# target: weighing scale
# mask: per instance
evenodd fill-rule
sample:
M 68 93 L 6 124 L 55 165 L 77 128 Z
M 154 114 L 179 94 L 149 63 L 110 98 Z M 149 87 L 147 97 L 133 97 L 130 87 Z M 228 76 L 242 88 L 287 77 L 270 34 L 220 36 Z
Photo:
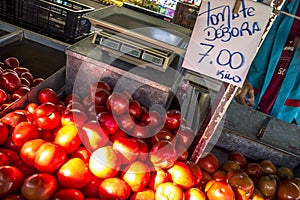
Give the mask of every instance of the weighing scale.
M 102 50 L 106 51 L 112 56 L 130 63 L 143 67 L 151 67 L 157 70 L 165 72 L 168 66 L 170 66 L 175 57 L 175 55 L 184 56 L 188 45 L 191 33 L 191 30 L 182 27 L 135 11 L 122 7 L 112 5 L 89 13 L 85 15 L 96 29 L 92 43 L 101 46 Z

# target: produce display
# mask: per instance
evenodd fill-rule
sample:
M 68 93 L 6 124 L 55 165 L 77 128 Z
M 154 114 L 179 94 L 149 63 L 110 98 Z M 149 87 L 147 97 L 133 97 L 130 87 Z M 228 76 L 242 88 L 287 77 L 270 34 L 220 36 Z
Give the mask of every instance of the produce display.
M 282 166 L 275 166 L 270 160 L 264 160 L 260 162 L 249 162 L 240 152 L 229 152 L 226 162 L 220 163 L 216 155 L 210 152 L 196 163 L 188 160 L 188 151 L 195 134 L 178 110 L 170 109 L 163 113 L 147 109 L 127 92 L 115 92 L 112 87 L 102 80 L 90 86 L 88 96 L 82 97 L 74 93 L 68 94 L 62 99 L 50 88 L 42 88 L 37 95 L 37 102 L 28 103 L 24 108 L 8 113 L 0 119 L 0 199 L 8 200 L 17 199 L 33 200 L 42 199 L 60 200 L 64 199 L 81 200 L 108 200 L 112 199 L 147 200 L 155 199 L 160 200 L 204 200 L 246 200 L 275 199 L 279 200 L 294 199 L 300 199 L 300 181 L 289 168 Z
M 14 57 L 9 57 L 4 60 L 4 62 L 0 62 L 0 111 L 4 110 L 9 105 L 23 96 L 28 92 L 30 91 L 32 87 L 34 87 L 45 79 L 41 78 L 35 78 L 31 73 L 29 69 L 25 67 L 22 67 L 18 59 Z

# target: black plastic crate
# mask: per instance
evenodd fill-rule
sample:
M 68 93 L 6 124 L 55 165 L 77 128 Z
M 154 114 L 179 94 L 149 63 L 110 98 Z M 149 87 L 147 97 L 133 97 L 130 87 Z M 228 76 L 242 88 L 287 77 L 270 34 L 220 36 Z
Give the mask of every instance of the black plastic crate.
M 54 0 L 20 0 L 19 15 L 19 21 L 21 26 L 32 29 L 42 34 L 48 35 L 60 39 L 69 39 L 73 40 L 84 35 L 85 33 L 89 33 L 91 26 L 91 24 L 88 19 L 84 18 L 83 15 L 94 10 L 95 9 L 91 7 L 71 0 L 60 0 L 62 1 Z
M 0 20 L 2 20 L 11 23 L 15 23 L 15 19 L 17 18 L 17 14 L 19 5 L 19 1 L 17 0 L 0 0 Z

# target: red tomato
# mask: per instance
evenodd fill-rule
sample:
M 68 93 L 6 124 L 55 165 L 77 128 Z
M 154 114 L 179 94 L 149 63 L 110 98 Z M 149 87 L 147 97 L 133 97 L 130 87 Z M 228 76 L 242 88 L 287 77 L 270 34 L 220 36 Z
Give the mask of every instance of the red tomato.
M 98 90 L 94 92 L 96 93 L 91 94 L 91 98 L 92 102 L 96 105 L 105 105 L 107 100 L 110 95 L 110 92 L 105 89 L 96 89 Z
M 78 133 L 78 129 L 76 126 L 72 125 L 66 125 L 68 126 L 63 126 L 57 133 L 53 142 L 54 144 L 58 144 L 59 145 L 63 148 L 65 152 L 69 154 L 73 152 L 77 149 L 78 149 L 81 144 L 81 140 Z
M 19 99 L 27 94 L 30 90 L 31 89 L 27 86 L 25 86 L 21 85 L 18 89 L 13 92 L 12 97 L 12 98 L 14 101 Z
M 19 153 L 21 148 L 14 143 L 12 139 L 12 135 L 8 136 L 8 137 L 5 142 L 2 146 L 4 148 L 9 149 L 17 153 Z
M 9 164 L 9 160 L 6 154 L 1 152 L 0 153 L 0 166 L 8 165 Z
M 83 193 L 85 197 L 99 197 L 99 190 L 98 192 L 99 186 L 102 180 L 99 178 L 93 175 L 92 176 L 89 183 L 85 186 L 82 189 L 81 187 L 81 192 Z
M 33 114 L 37 108 L 38 106 L 38 104 L 36 103 L 30 103 L 26 105 L 26 109 L 29 113 Z
M 173 166 L 167 170 L 171 176 L 171 181 L 172 179 L 173 183 L 179 186 L 184 189 L 188 189 L 192 187 L 193 187 L 194 183 L 193 173 L 191 171 L 189 167 L 186 163 L 180 162 L 175 162 Z
M 219 167 L 218 159 L 216 157 L 212 152 L 210 152 L 204 157 L 199 159 L 198 163 L 197 163 L 200 167 L 202 169 L 210 173 L 211 174 L 215 172 Z
M 165 124 L 168 128 L 172 130 L 176 129 L 180 126 L 181 122 L 181 115 L 180 111 L 176 110 L 170 110 L 166 112 L 165 123 Z
M 155 197 L 155 199 L 166 199 L 179 200 L 183 200 L 184 198 L 184 193 L 182 189 L 178 186 L 170 182 L 166 182 L 159 185 L 158 186 L 156 190 Z
M 155 170 L 157 171 L 152 172 L 150 178 L 148 185 L 149 188 L 153 190 L 156 190 L 158 186 L 159 185 L 163 183 L 168 182 L 170 178 L 170 176 L 168 172 L 158 168 L 158 169 Z
M 228 160 L 232 160 L 236 162 L 240 165 L 241 168 L 243 168 L 247 165 L 247 161 L 243 154 L 240 152 L 232 151 L 234 152 L 230 152 L 230 154 L 228 156 Z
M 177 140 L 177 141 L 184 146 L 184 147 L 189 148 L 189 147 L 193 141 L 196 136 L 195 132 L 190 128 L 188 127 L 180 127 L 176 133 L 175 132 Z
M 6 102 L 8 96 L 6 92 L 2 89 L 0 89 L 0 105 L 4 103 L 5 102 Z
M 13 92 L 20 88 L 21 86 L 21 81 L 17 74 L 17 73 L 9 71 L 5 71 L 7 72 L 3 72 L 2 77 L 2 82 L 4 87 L 6 91 Z
M 121 176 L 124 181 L 128 184 L 133 192 L 139 192 L 143 190 L 147 185 L 150 179 L 150 170 L 148 166 L 144 163 L 140 161 L 136 161 L 132 163 L 128 165 L 127 165 L 123 171 Z
M 138 144 L 135 139 L 122 137 L 117 139 L 116 139 L 113 144 L 113 149 L 117 151 L 118 152 L 121 159 L 122 166 L 123 165 L 128 164 L 133 162 L 138 156 L 139 151 L 139 147 Z
M 205 192 L 207 196 L 208 200 L 235 200 L 235 195 L 230 185 L 226 182 L 222 181 L 211 180 L 206 184 L 205 188 Z
M 46 142 L 45 140 L 41 139 L 36 139 L 28 141 L 21 147 L 20 153 L 20 156 L 23 162 L 27 164 L 29 166 L 34 167 L 34 162 L 36 155 L 37 152 L 41 145 Z
M 138 144 L 139 150 L 139 154 L 137 159 L 141 161 L 146 161 L 148 158 L 149 152 L 149 148 L 146 142 L 145 142 L 141 139 L 135 139 Z
M 71 158 L 71 159 L 61 166 L 57 174 L 58 180 L 61 186 L 68 188 L 73 188 L 78 189 L 83 187 L 89 183 L 91 178 L 91 173 L 88 167 L 82 159 L 78 158 Z
M 28 177 L 29 176 L 33 175 L 33 174 L 37 173 L 37 170 L 33 167 L 27 165 L 21 160 L 17 160 L 13 162 L 10 165 L 15 167 L 19 169 L 20 170 L 22 174 L 24 179 Z
M 193 175 L 194 181 L 194 186 L 197 186 L 200 182 L 202 178 L 202 171 L 201 169 L 196 163 L 191 161 L 187 161 L 186 163 L 189 167 L 189 168 L 191 171 Z
M 70 93 L 72 94 L 67 95 L 64 100 L 65 105 L 67 105 L 72 102 L 81 102 L 81 97 L 78 95 L 74 93 Z
M 131 195 L 130 200 L 155 200 L 155 191 L 151 189 L 147 188 L 145 188 L 145 189 L 139 192 L 136 192 Z
M 83 196 L 82 192 L 79 191 L 81 190 L 73 189 L 61 189 L 57 191 L 52 198 L 52 200 L 84 200 L 84 196 Z
M 196 188 L 192 188 L 188 189 L 185 193 L 185 200 L 206 200 L 206 196 L 205 195 L 200 189 Z
M 142 112 L 140 103 L 137 101 L 134 100 L 130 102 L 129 105 L 129 114 L 135 119 L 139 119 L 141 116 Z
M 40 129 L 45 130 L 50 130 L 54 129 L 60 124 L 61 120 L 61 115 L 59 111 L 57 110 L 57 106 L 52 103 L 43 103 L 45 104 L 41 104 L 36 110 L 34 114 L 36 126 L 37 125 Z
M 116 151 L 110 146 L 105 146 L 100 148 L 93 152 L 90 158 L 89 165 L 89 167 L 92 173 L 99 178 L 108 178 L 113 177 L 118 173 L 121 166 L 121 161 Z
M 41 130 L 39 136 L 39 138 L 49 142 L 53 142 L 54 140 L 54 135 L 52 131 L 53 130 Z
M 157 130 L 161 130 L 163 126 L 164 122 L 165 119 L 156 111 L 147 111 L 149 112 L 144 112 L 141 117 L 141 122 L 145 123 L 152 131 L 150 132 L 153 132 L 155 134 Z
M 14 127 L 19 124 L 19 123 L 24 121 L 28 121 L 27 118 L 26 112 L 20 110 L 17 110 L 10 112 L 5 115 L 1 118 L 1 122 L 12 127 Z
M 134 128 L 136 124 L 135 123 L 134 119 L 131 115 L 127 114 L 123 114 L 118 116 L 117 117 L 117 122 L 120 129 L 122 130 L 126 133 L 130 135 L 131 135 L 132 131 Z
M 51 173 L 58 169 L 58 168 L 64 164 L 67 158 L 67 154 L 66 153 L 60 145 L 54 144 L 50 142 L 44 142 L 37 151 L 34 163 L 34 165 L 39 171 L 44 172 Z
M 57 188 L 57 182 L 55 177 L 49 174 L 43 173 L 39 173 L 31 176 L 27 177 L 23 183 L 21 191 L 22 191 L 22 195 L 28 199 L 29 200 L 38 200 L 36 199 L 42 200 L 46 200 L 50 199 L 56 190 Z
M 20 159 L 19 154 L 18 154 L 15 152 L 9 149 L 4 148 L 0 148 L 0 152 L 6 154 L 9 160 L 9 163 L 11 163 L 15 161 Z
M 42 78 L 35 78 L 33 81 L 33 82 L 32 86 L 36 86 L 40 83 L 44 81 L 44 79 Z
M 16 192 L 19 190 L 22 184 L 23 180 L 23 176 L 19 169 L 15 167 L 11 166 L 0 166 L 0 199 L 2 199 L 7 196 Z
M 70 125 L 75 125 L 80 127 L 86 122 L 88 118 L 84 111 L 77 109 L 73 108 L 71 109 L 65 109 L 62 113 L 61 119 L 61 123 L 63 126 Z
M 79 131 L 79 135 L 82 139 L 82 142 L 87 149 L 91 151 L 94 151 L 102 147 L 108 143 L 109 139 L 108 133 L 105 129 L 100 126 L 98 121 L 87 121 L 83 126 L 80 132 Z
M 47 102 L 55 104 L 58 102 L 58 98 L 56 93 L 53 89 L 49 88 L 45 88 L 41 89 L 38 93 L 38 101 L 41 103 L 39 104 L 49 103 Z
M 97 119 L 101 126 L 105 128 L 108 132 L 109 134 L 113 134 L 114 133 L 119 129 L 118 125 L 115 120 L 112 114 L 113 113 L 107 112 L 101 112 L 97 115 Z
M 12 139 L 16 146 L 20 147 L 26 142 L 30 140 L 36 139 L 39 138 L 39 131 L 37 127 L 33 124 L 28 122 L 21 122 L 15 127 L 12 133 Z
M 4 200 L 28 200 L 22 195 L 16 194 L 12 194 L 3 199 Z
M 152 146 L 152 147 L 150 151 L 150 160 L 155 167 L 160 167 L 164 169 L 168 168 L 173 165 L 176 160 L 177 160 L 177 156 L 176 151 L 174 146 L 170 141 L 166 140 L 161 140 Z
M 100 183 L 99 188 L 99 194 L 101 199 L 128 199 L 130 195 L 131 189 L 130 191 L 130 186 L 123 180 L 117 177 L 112 177 L 114 178 L 109 178 L 105 179 Z
M 85 147 L 80 147 L 74 151 L 71 155 L 71 158 L 79 158 L 81 159 L 88 165 L 91 154 L 90 150 L 89 152 L 88 149 Z
M 6 125 L 1 122 L 0 123 L 0 145 L 4 144 L 6 140 L 8 137 L 8 129 Z
M 112 89 L 109 84 L 103 81 L 99 81 L 97 82 L 96 82 L 90 85 L 89 92 L 89 93 L 91 96 L 99 90 L 104 89 L 110 92 L 111 92 Z
M 15 68 L 20 66 L 20 64 L 19 60 L 15 57 L 9 57 L 5 59 L 4 64 L 6 68 L 14 69 Z
M 115 93 L 117 92 L 113 93 L 108 97 L 108 98 L 106 102 L 106 106 L 108 110 L 109 111 L 113 113 L 113 115 L 119 115 L 125 113 L 127 111 L 128 113 L 128 109 L 129 101 L 125 96 L 120 93 Z

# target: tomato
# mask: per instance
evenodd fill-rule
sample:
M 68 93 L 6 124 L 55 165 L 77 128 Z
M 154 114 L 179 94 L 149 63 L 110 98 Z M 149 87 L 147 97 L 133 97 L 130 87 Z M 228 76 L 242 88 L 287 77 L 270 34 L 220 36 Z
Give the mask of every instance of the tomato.
M 146 161 L 148 158 L 149 152 L 149 148 L 146 142 L 145 142 L 141 139 L 135 139 L 138 145 L 139 149 L 139 153 L 137 159 L 141 161 Z
M 235 198 L 238 200 L 240 200 L 249 199 L 252 195 L 254 191 L 254 184 L 252 181 L 245 172 L 241 171 L 233 171 L 233 174 L 229 177 L 227 181 L 231 186 L 235 194 Z
M 20 157 L 24 163 L 28 165 L 29 166 L 34 167 L 34 162 L 36 155 L 37 152 L 41 145 L 46 142 L 45 140 L 41 139 L 36 139 L 28 141 L 21 147 L 20 153 Z
M 98 90 L 94 92 L 96 93 L 91 94 L 91 98 L 92 102 L 96 105 L 105 105 L 107 100 L 110 95 L 110 92 L 105 89 L 96 89 Z
M 211 174 L 215 172 L 219 167 L 218 159 L 216 157 L 212 152 L 209 152 L 207 155 L 199 159 L 198 163 L 197 163 L 200 167 L 202 169 L 210 173 Z
M 6 68 L 14 69 L 15 68 L 20 66 L 20 64 L 19 60 L 15 57 L 9 57 L 5 59 L 4 64 Z
M 41 103 L 39 104 L 49 103 L 47 102 L 55 104 L 58 102 L 58 98 L 56 93 L 53 89 L 49 88 L 45 88 L 41 89 L 38 93 L 38 101 Z
M 44 79 L 39 77 L 40 78 L 35 78 L 33 81 L 32 87 L 33 85 L 33 87 L 38 85 L 39 84 L 44 81 Z
M 72 158 L 69 160 L 61 166 L 57 174 L 58 180 L 61 186 L 69 188 L 73 188 L 78 189 L 83 187 L 89 183 L 91 178 L 91 173 L 88 167 L 82 159 L 78 158 Z
M 202 171 L 200 167 L 194 162 L 190 161 L 187 161 L 186 163 L 191 171 L 193 175 L 194 185 L 195 186 L 197 186 L 200 182 L 202 178 Z
M 123 114 L 118 116 L 117 117 L 117 121 L 119 128 L 123 130 L 126 133 L 130 135 L 136 124 L 135 125 L 135 121 L 134 119 L 131 115 L 127 114 Z
M 34 165 L 39 171 L 44 172 L 51 173 L 58 169 L 58 168 L 64 164 L 67 158 L 67 154 L 66 153 L 61 146 L 58 145 L 50 142 L 44 142 L 37 151 L 34 163 Z
M 147 188 L 143 189 L 142 191 L 133 193 L 130 198 L 130 200 L 155 200 L 155 194 L 154 190 Z
M 99 178 L 109 178 L 114 176 L 118 173 L 121 166 L 121 161 L 116 151 L 110 146 L 105 146 L 100 148 L 93 152 L 90 158 L 89 165 L 89 167 L 92 173 Z
M 205 188 L 205 192 L 207 196 L 208 200 L 235 200 L 235 195 L 230 185 L 224 181 L 221 181 L 211 180 L 206 184 Z
M 26 112 L 19 110 L 15 110 L 17 111 L 10 112 L 6 114 L 1 118 L 1 122 L 12 127 L 14 127 L 20 123 L 20 122 L 27 121 L 27 116 L 26 114 L 27 110 Z
M 26 142 L 29 140 L 31 140 L 39 138 L 39 131 L 37 127 L 33 124 L 28 122 L 21 122 L 15 127 L 12 133 L 12 140 L 15 144 L 16 146 L 20 147 Z
M 184 147 L 189 148 L 189 147 L 193 141 L 196 136 L 195 132 L 190 128 L 188 127 L 180 127 L 176 132 L 175 134 L 178 142 L 184 146 Z
M 15 167 L 19 169 L 20 170 L 22 174 L 24 179 L 36 173 L 38 171 L 35 168 L 27 165 L 21 160 L 17 160 L 13 162 L 10 165 Z
M 135 119 L 139 119 L 141 116 L 142 112 L 140 103 L 138 101 L 132 100 L 134 101 L 130 101 L 129 104 L 129 114 Z
M 138 143 L 137 143 L 135 139 L 122 137 L 117 139 L 116 139 L 113 144 L 113 149 L 117 151 L 119 154 L 120 159 L 121 157 L 121 164 L 123 165 L 131 163 L 138 157 L 139 149 Z
M 6 71 L 7 72 L 3 72 L 2 77 L 2 82 L 4 87 L 6 91 L 10 92 L 14 92 L 15 91 L 21 87 L 21 81 L 16 72 Z
M 28 200 L 22 195 L 16 194 L 12 194 L 3 199 L 4 200 Z
M 264 171 L 261 165 L 257 163 L 253 163 L 255 162 L 247 164 L 244 170 L 248 175 L 248 176 L 256 178 L 261 177 L 264 173 Z
M 9 164 L 9 160 L 6 154 L 1 152 L 0 153 L 0 166 L 8 165 Z
M 61 123 L 63 126 L 70 125 L 78 126 L 80 127 L 87 121 L 88 117 L 85 113 L 84 111 L 75 108 L 69 109 L 68 109 L 67 108 L 62 112 L 61 117 Z
M 176 110 L 170 110 L 166 112 L 165 120 L 165 124 L 169 129 L 173 130 L 179 128 L 182 119 L 180 111 Z
M 149 188 L 153 190 L 156 190 L 158 186 L 159 185 L 163 183 L 168 182 L 170 180 L 170 176 L 168 172 L 159 168 L 154 171 L 152 171 L 148 185 Z
M 81 191 L 77 189 L 73 189 L 69 188 L 71 189 L 61 189 L 59 190 L 53 195 L 52 200 L 84 200 L 84 197 Z
M 12 139 L 12 135 L 8 136 L 8 137 L 5 142 L 2 146 L 4 148 L 9 149 L 15 152 L 19 153 L 21 148 L 14 143 Z
M 91 154 L 91 152 L 86 149 L 88 148 L 84 147 L 80 146 L 82 147 L 80 147 L 74 151 L 71 155 L 71 158 L 79 158 L 81 159 L 88 165 Z
M 72 102 L 81 102 L 81 100 L 82 100 L 80 96 L 74 93 L 70 93 L 72 94 L 68 94 L 64 99 L 65 106 L 66 105 L 67 105 L 71 103 Z
M 147 185 L 150 179 L 150 170 L 148 166 L 144 163 L 140 161 L 136 161 L 132 163 L 128 165 L 127 165 L 123 171 L 121 176 L 124 181 L 128 184 L 133 192 L 139 192 L 143 190 Z
M 6 101 L 8 97 L 7 93 L 2 89 L 0 89 L 0 105 L 6 102 Z
M 102 180 L 94 175 L 92 175 L 90 180 L 89 183 L 82 188 L 80 189 L 82 193 L 83 193 L 85 197 L 99 197 L 99 190 L 98 192 L 99 186 Z
M 300 195 L 300 189 L 294 182 L 287 180 L 285 180 L 280 182 L 277 189 L 276 194 L 278 200 L 298 199 L 299 199 Z
M 11 166 L 0 166 L 0 199 L 2 199 L 7 196 L 16 192 L 19 190 L 22 184 L 23 180 L 23 176 L 19 169 L 15 167 Z
M 161 140 L 151 147 L 150 154 L 150 160 L 154 166 L 155 167 L 159 167 L 164 168 L 162 169 L 168 168 L 173 165 L 176 160 L 177 160 L 177 156 L 176 151 L 173 144 L 170 141 L 166 140 Z
M 173 166 L 167 170 L 171 176 L 171 181 L 172 179 L 173 183 L 179 186 L 184 189 L 186 189 L 191 188 L 194 184 L 194 179 L 193 174 L 187 164 L 182 162 L 175 162 Z
M 99 191 L 100 199 L 124 199 L 124 200 L 129 198 L 131 190 L 130 191 L 130 187 L 125 181 L 120 178 L 116 177 L 111 177 L 113 178 L 108 178 L 103 180 L 100 184 L 99 187 Z
M 1 122 L 0 123 L 0 145 L 4 144 L 4 143 L 8 137 L 8 129 L 6 125 Z
M 109 139 L 108 133 L 105 129 L 100 126 L 98 121 L 87 121 L 83 126 L 80 132 L 79 131 L 79 135 L 82 140 L 82 142 L 87 149 L 91 151 L 94 151 L 102 147 L 108 143 Z
M 15 101 L 26 95 L 30 90 L 31 89 L 27 86 L 25 86 L 21 85 L 18 89 L 14 91 L 12 95 L 12 99 Z
M 150 129 L 152 129 L 152 131 L 154 134 L 158 131 L 156 130 L 161 130 L 163 126 L 164 122 L 164 118 L 156 111 L 147 111 L 149 112 L 144 112 L 141 117 L 141 122 L 142 122 L 148 126 L 149 126 Z
M 41 200 L 45 200 L 50 199 L 52 195 L 53 195 L 57 188 L 57 182 L 55 177 L 49 174 L 43 173 L 39 173 L 28 177 L 24 180 L 21 191 L 22 191 L 22 195 L 28 199 L 29 200 L 37 200 L 37 199 Z
M 29 113 L 33 114 L 37 108 L 38 106 L 38 104 L 36 103 L 29 103 L 26 105 L 26 109 Z
M 113 134 L 114 133 L 119 129 L 118 125 L 115 120 L 112 114 L 113 113 L 107 112 L 101 112 L 97 115 L 97 119 L 101 126 L 105 128 L 108 132 L 109 134 Z
M 173 183 L 169 182 L 159 184 L 156 190 L 155 197 L 155 199 L 159 200 L 162 199 L 182 200 L 184 199 L 184 191 L 178 186 Z
M 119 115 L 125 113 L 126 111 L 128 112 L 129 101 L 125 96 L 120 93 L 114 92 L 108 98 L 106 102 L 106 106 L 109 112 L 110 111 L 115 117 L 115 115 Z
M 100 81 L 96 82 L 90 85 L 89 92 L 90 96 L 91 95 L 95 94 L 98 90 L 104 89 L 110 92 L 112 91 L 112 89 L 108 83 L 104 81 Z
M 240 152 L 232 151 L 234 152 L 230 152 L 228 156 L 228 160 L 232 160 L 239 164 L 241 168 L 243 168 L 247 165 L 247 161 L 243 154 Z
M 50 130 L 54 129 L 60 124 L 61 120 L 61 115 L 59 111 L 58 110 L 56 105 L 52 103 L 43 103 L 37 108 L 36 109 L 35 114 L 34 112 L 35 123 L 40 129 L 45 130 Z
M 64 150 L 65 152 L 69 154 L 73 152 L 77 149 L 78 149 L 81 144 L 81 140 L 78 133 L 78 129 L 76 126 L 72 125 L 68 125 L 60 128 L 56 135 L 54 140 L 53 143 L 56 144 L 60 145 Z
M 191 188 L 186 191 L 185 192 L 185 200 L 206 200 L 206 197 L 204 193 L 200 189 L 196 188 Z
M 19 153 L 18 155 L 16 152 L 15 152 L 9 149 L 4 148 L 0 148 L 0 152 L 6 154 L 9 160 L 9 163 L 11 163 L 15 161 L 20 159 Z

